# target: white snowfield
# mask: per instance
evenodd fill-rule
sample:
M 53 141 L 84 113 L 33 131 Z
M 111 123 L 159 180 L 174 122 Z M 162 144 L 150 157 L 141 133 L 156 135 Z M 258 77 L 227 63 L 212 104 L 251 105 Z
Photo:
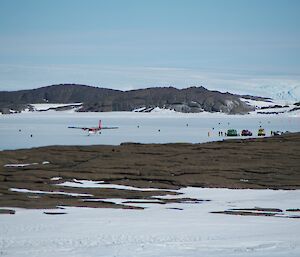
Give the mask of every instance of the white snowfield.
M 272 100 L 268 101 L 250 100 L 252 99 L 250 99 L 240 98 L 240 100 L 248 104 L 249 105 L 253 106 L 257 108 L 265 107 L 274 106 L 275 104 Z
M 300 117 L 300 110 L 298 106 L 294 104 L 295 102 L 292 103 L 288 101 L 284 100 L 273 100 L 261 101 L 248 99 L 240 98 L 240 100 L 246 103 L 251 106 L 255 107 L 255 111 L 252 111 L 248 114 L 253 115 L 258 115 L 256 114 L 263 115 L 277 115 L 293 117 Z M 273 108 L 277 105 L 277 106 L 282 106 L 278 108 Z
M 63 178 L 61 177 L 53 177 L 49 180 L 53 181 L 57 181 Z
M 104 181 L 99 181 L 85 180 L 81 180 L 73 179 L 73 181 L 66 181 L 62 183 L 56 184 L 58 186 L 70 187 L 89 188 L 103 188 L 118 189 L 125 190 L 144 191 L 155 191 L 157 190 L 162 191 L 162 189 L 148 188 L 140 188 L 129 186 L 113 184 L 104 183 Z M 173 190 L 169 190 L 167 191 L 171 191 Z
M 81 103 L 71 103 L 67 104 L 57 103 L 42 103 L 40 104 L 30 104 L 33 108 L 34 111 L 48 111 L 46 110 L 54 109 L 62 107 L 77 106 L 79 107 L 83 104 Z
M 287 191 L 279 190 L 241 190 L 186 188 L 179 190 L 184 195 L 156 197 L 149 203 L 136 199 L 126 205 L 148 207 L 143 210 L 80 208 L 69 207 L 64 209 L 48 210 L 31 210 L 17 209 L 14 215 L 0 214 L 0 256 L 25 257 L 70 257 L 101 257 L 114 256 L 131 257 L 135 256 L 146 257 L 154 256 L 187 257 L 243 257 L 247 256 L 266 257 L 300 257 L 300 219 L 288 218 L 300 214 L 286 210 L 300 208 L 300 190 Z M 233 128 L 238 130 L 249 129 L 255 134 L 260 126 L 264 127 L 268 135 L 274 130 L 300 132 L 300 111 L 275 115 L 261 115 L 254 113 L 247 115 L 229 115 L 214 113 L 185 114 L 156 109 L 153 113 L 131 113 L 127 112 L 103 113 L 37 112 L 0 116 L 0 149 L 16 149 L 57 144 L 72 145 L 110 144 L 117 145 L 124 142 L 159 143 L 182 142 L 197 143 L 224 139 L 217 132 Z M 54 177 L 50 179 L 57 184 L 55 192 L 35 191 L 24 188 L 16 188 L 10 189 L 32 197 L 40 197 L 44 194 L 62 193 L 64 187 L 104 188 L 111 188 L 133 190 L 151 190 L 120 185 L 106 184 L 101 181 L 87 181 L 79 180 L 65 181 L 60 177 Z M 224 211 L 233 208 L 255 208 L 279 208 L 283 210 L 274 217 L 213 214 L 212 211 Z M 67 129 L 69 125 L 84 126 L 96 126 L 100 118 L 105 125 L 119 126 L 118 130 L 103 131 L 101 135 L 89 136 L 83 131 Z M 198 203 L 177 203 L 159 204 L 164 199 L 170 199 L 176 197 L 188 197 L 206 200 L 212 200 Z M 82 195 L 85 201 L 106 201 L 125 204 L 126 199 L 98 199 L 92 195 Z M 8 167 L 25 167 L 33 163 L 7 163 Z M 44 211 L 56 213 L 58 215 L 45 215 Z M 43 164 L 49 164 L 46 160 Z
M 46 191 L 34 190 L 24 189 L 14 188 L 10 188 L 10 191 L 24 193 L 42 194 L 52 194 L 56 195 L 55 194 L 61 195 L 78 196 L 94 196 L 90 194 L 84 194 L 72 193 L 68 193 L 56 191 L 52 191 L 50 192 Z
M 38 165 L 38 163 L 25 163 L 23 164 L 5 164 L 4 167 L 9 167 L 14 168 L 18 167 L 16 168 L 21 168 L 34 165 Z
M 300 101 L 300 86 L 298 81 L 296 84 L 292 85 L 265 85 L 260 87 L 260 90 L 261 92 L 265 91 L 265 94 L 262 95 L 267 95 L 272 98 L 279 100 L 287 101 L 291 102 Z
M 227 139 L 224 136 L 220 136 L 218 132 L 222 131 L 224 135 L 228 129 L 236 129 L 240 134 L 243 129 L 247 129 L 253 132 L 253 137 L 256 137 L 260 126 L 265 129 L 267 136 L 271 136 L 271 131 L 281 131 L 300 132 L 300 110 L 277 115 L 257 114 L 254 112 L 249 115 L 228 115 L 220 113 L 193 113 L 163 112 L 142 113 L 130 112 L 85 113 L 76 113 L 51 111 L 43 112 L 32 112 L 10 115 L 0 115 L 0 150 L 6 150 L 35 147 L 53 145 L 95 145 L 99 144 L 112 145 L 118 145 L 124 142 L 155 143 L 176 143 L 180 142 L 191 143 L 197 143 Z M 91 135 L 89 137 L 86 131 L 75 129 L 69 129 L 68 126 L 93 127 L 97 126 L 100 118 L 104 126 L 118 126 L 119 129 L 102 131 L 101 134 Z M 265 111 L 275 111 L 272 109 L 262 110 Z
M 168 196 L 164 198 L 187 197 L 212 200 L 194 204 L 190 203 L 156 204 L 144 203 L 139 206 L 149 207 L 141 210 L 82 208 L 69 207 L 64 209 L 52 210 L 46 210 L 51 213 L 67 213 L 63 215 L 46 215 L 43 210 L 32 210 L 16 209 L 16 215 L 0 215 L 0 256 L 29 257 L 71 256 L 78 257 L 115 256 L 130 257 L 134 256 L 147 257 L 151 256 L 194 257 L 202 256 L 215 257 L 241 257 L 245 256 L 268 257 L 280 257 L 284 256 L 295 257 L 300 256 L 300 219 L 287 218 L 287 208 L 299 208 L 300 190 L 285 191 L 281 190 L 240 190 L 193 188 L 185 188 L 178 191 L 184 195 L 174 196 Z M 269 207 L 283 209 L 283 213 L 277 217 L 256 217 L 216 214 L 210 212 L 215 211 L 221 211 L 233 208 L 252 208 L 254 207 Z
M 13 168 L 21 168 L 34 165 L 39 165 L 39 163 L 20 163 L 16 164 L 5 164 L 4 167 Z M 44 161 L 40 164 L 44 165 L 48 164 L 51 162 L 45 161 Z

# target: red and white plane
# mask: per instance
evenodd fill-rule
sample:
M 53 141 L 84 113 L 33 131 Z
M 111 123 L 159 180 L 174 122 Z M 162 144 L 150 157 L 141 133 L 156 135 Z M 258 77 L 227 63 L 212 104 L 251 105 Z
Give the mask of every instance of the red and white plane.
M 99 124 L 98 127 L 80 127 L 70 126 L 67 128 L 77 129 L 81 129 L 85 131 L 88 131 L 89 134 L 94 134 L 99 133 L 100 135 L 101 131 L 101 130 L 106 129 L 118 129 L 118 127 L 103 127 L 102 124 L 101 120 L 99 120 Z

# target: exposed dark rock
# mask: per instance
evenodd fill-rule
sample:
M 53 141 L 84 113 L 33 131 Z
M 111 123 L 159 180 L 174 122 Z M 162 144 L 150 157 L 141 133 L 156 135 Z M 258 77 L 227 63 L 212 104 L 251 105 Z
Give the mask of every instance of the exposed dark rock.
M 272 99 L 267 97 L 256 96 L 246 95 L 241 95 L 239 96 L 245 99 L 253 100 L 258 101 L 263 101 L 272 103 Z
M 57 206 L 70 206 L 104 208 L 139 208 L 116 203 L 110 201 L 115 198 L 131 201 L 159 202 L 174 203 L 201 204 L 209 199 L 202 199 L 178 197 L 180 193 L 169 189 L 178 189 L 184 187 L 195 187 L 245 189 L 280 189 L 291 190 L 300 188 L 300 169 L 299 165 L 300 153 L 300 133 L 292 133 L 266 138 L 236 139 L 200 144 L 123 144 L 119 146 L 100 145 L 82 146 L 54 146 L 8 151 L 2 151 L 0 157 L 0 207 L 11 208 L 57 208 Z M 227 214 L 240 215 L 272 215 L 276 212 L 276 216 L 292 218 L 300 217 L 299 212 L 299 206 L 290 206 L 294 212 L 287 215 L 280 209 L 267 207 L 239 209 L 229 209 Z M 146 188 L 153 188 L 153 190 L 132 190 L 128 189 L 72 187 L 57 185 L 67 181 L 74 182 L 74 178 L 81 180 L 105 181 L 105 183 L 137 187 L 141 189 Z M 31 165 L 24 167 L 6 167 L 7 163 L 41 163 L 41 160 L 49 160 L 49 165 Z M 26 193 L 10 190 L 13 188 L 33 190 Z M 60 194 L 46 194 L 36 193 L 36 191 L 51 192 L 57 192 Z M 170 196 L 166 199 L 165 195 L 177 195 L 176 199 Z M 61 177 L 59 181 L 51 179 L 55 177 Z M 64 212 L 62 209 L 50 212 Z M 103 199 L 96 202 L 92 199 Z
M 273 109 L 286 108 L 290 106 L 286 105 L 282 106 L 284 105 L 274 105 L 272 106 L 264 106 L 259 109 L 263 109 L 261 110 L 266 109 Z
M 286 211 L 291 212 L 300 212 L 300 209 L 298 208 L 296 209 L 286 209 Z
M 13 92 L 4 91 L 0 92 L 0 112 L 5 113 L 11 113 L 11 110 L 20 111 L 30 107 L 29 104 L 44 103 L 83 103 L 82 107 L 77 111 L 83 112 L 87 112 L 91 111 L 95 112 L 118 111 L 132 111 L 138 108 L 144 107 L 149 111 L 156 107 L 172 109 L 181 112 L 199 112 L 203 111 L 214 112 L 222 112 L 230 114 L 246 113 L 254 109 L 240 100 L 240 96 L 208 90 L 203 87 L 192 87 L 184 89 L 177 89 L 173 87 L 161 87 L 124 91 L 102 88 L 73 84 L 61 84 L 31 90 L 11 91 Z
M 288 111 L 291 112 L 300 110 L 300 105 L 299 107 L 295 107 Z

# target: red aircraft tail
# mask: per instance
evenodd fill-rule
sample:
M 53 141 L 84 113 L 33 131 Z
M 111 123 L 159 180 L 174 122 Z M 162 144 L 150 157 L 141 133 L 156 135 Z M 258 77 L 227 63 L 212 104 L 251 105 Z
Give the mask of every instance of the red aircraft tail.
M 102 127 L 101 120 L 99 120 L 99 129 L 103 128 Z

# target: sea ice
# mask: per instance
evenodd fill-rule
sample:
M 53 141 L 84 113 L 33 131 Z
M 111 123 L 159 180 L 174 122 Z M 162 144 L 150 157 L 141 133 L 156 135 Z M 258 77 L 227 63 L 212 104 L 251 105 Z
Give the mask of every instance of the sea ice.
M 223 136 L 219 136 L 219 131 L 225 132 L 229 129 L 235 129 L 239 132 L 245 128 L 253 132 L 253 137 L 257 136 L 258 127 L 262 126 L 269 137 L 271 131 L 287 131 L 296 132 L 300 131 L 300 111 L 292 112 L 288 114 L 272 115 L 257 114 L 253 113 L 249 115 L 228 115 L 217 113 L 191 113 L 187 114 L 174 112 L 164 113 L 159 112 L 149 113 L 121 112 L 101 113 L 80 113 L 54 112 L 43 112 L 25 113 L 10 115 L 0 115 L 0 150 L 26 148 L 51 145 L 95 145 L 99 144 L 112 145 L 118 145 L 123 142 L 154 143 L 197 143 L 227 139 Z M 88 136 L 87 132 L 80 130 L 76 130 L 68 129 L 68 126 L 73 125 L 93 127 L 101 119 L 104 125 L 119 126 L 119 129 L 113 130 L 105 130 L 100 134 Z

